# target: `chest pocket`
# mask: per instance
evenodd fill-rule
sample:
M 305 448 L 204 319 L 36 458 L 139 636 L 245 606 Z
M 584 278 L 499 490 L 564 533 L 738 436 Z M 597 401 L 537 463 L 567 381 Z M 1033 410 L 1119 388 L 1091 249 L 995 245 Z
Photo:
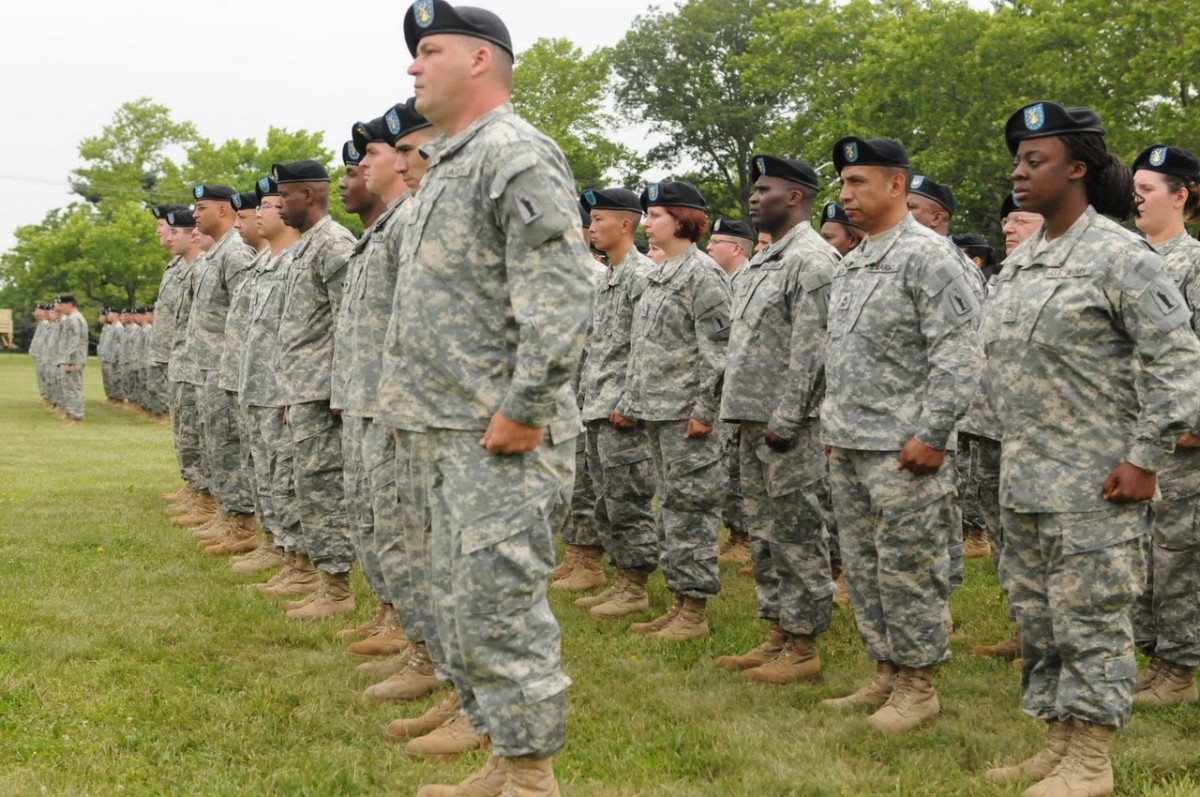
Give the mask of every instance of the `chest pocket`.
M 1072 272 L 1064 268 L 1047 270 L 1029 285 L 1030 290 L 1022 292 L 1020 304 L 1010 301 L 1006 306 L 1002 322 L 1015 325 L 1014 332 L 1020 339 L 1034 342 L 1044 346 L 1059 348 L 1081 343 L 1086 344 L 1098 335 L 1102 336 L 1110 327 L 1106 301 L 1092 279 L 1090 272 Z
M 771 279 L 778 276 L 781 269 L 781 263 L 777 261 L 771 261 L 757 267 L 746 279 L 740 280 L 734 299 L 733 313 L 735 318 L 744 319 L 754 315 L 752 306 L 760 306 L 765 302 L 769 302 L 769 296 L 773 284 L 778 291 L 778 279 Z M 760 300 L 755 302 L 756 297 Z
M 278 280 L 271 280 L 267 287 L 263 290 L 256 290 L 254 295 L 251 298 L 251 320 L 257 320 L 262 317 L 272 303 L 274 296 L 279 289 Z
M 843 280 L 842 286 L 835 285 L 835 292 L 832 297 L 832 304 L 828 312 L 828 323 L 830 338 L 836 338 L 848 334 L 858 326 L 864 308 L 883 280 L 877 273 L 861 271 L 858 275 Z
M 446 185 L 440 181 L 421 188 L 416 197 L 412 200 L 415 204 L 410 223 L 403 229 L 399 250 L 399 258 L 402 263 L 406 261 L 414 255 L 421 241 L 424 229 L 429 220 L 437 200 L 445 191 Z

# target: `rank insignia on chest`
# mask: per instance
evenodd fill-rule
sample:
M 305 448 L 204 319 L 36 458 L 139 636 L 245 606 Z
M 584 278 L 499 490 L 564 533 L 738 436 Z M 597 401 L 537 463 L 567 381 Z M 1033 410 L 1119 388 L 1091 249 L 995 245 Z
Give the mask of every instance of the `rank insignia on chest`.
M 1043 104 L 1040 103 L 1027 107 L 1024 111 L 1023 117 L 1026 128 L 1031 131 L 1039 130 L 1044 124 L 1045 120 L 1045 114 Z

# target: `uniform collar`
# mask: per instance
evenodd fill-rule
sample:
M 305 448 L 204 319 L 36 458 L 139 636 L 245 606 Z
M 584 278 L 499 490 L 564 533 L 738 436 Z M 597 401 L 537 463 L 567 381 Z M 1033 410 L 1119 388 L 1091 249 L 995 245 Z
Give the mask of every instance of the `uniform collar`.
M 1157 253 L 1165 257 L 1169 254 L 1176 248 L 1186 239 L 1191 239 L 1186 229 L 1182 233 L 1156 246 L 1152 247 Z
M 422 148 L 430 158 L 430 168 L 441 160 L 451 157 L 473 139 L 482 129 L 500 118 L 515 113 L 512 103 L 504 103 L 483 114 L 464 130 L 452 137 L 442 136 L 428 143 Z
M 681 254 L 673 258 L 668 259 L 658 268 L 652 271 L 649 276 L 650 280 L 659 284 L 664 284 L 670 281 L 680 269 L 684 263 L 698 250 L 694 243 L 688 246 Z
M 1058 268 L 1064 265 L 1074 247 L 1096 222 L 1099 215 L 1090 204 L 1080 216 L 1063 235 L 1051 242 L 1045 242 L 1046 229 L 1044 225 L 1008 258 L 1019 268 L 1027 268 L 1034 265 L 1038 265 L 1049 268 Z
M 911 232 L 918 225 L 910 213 L 906 213 L 899 223 L 890 229 L 878 234 L 865 236 L 854 252 L 861 256 L 854 259 L 849 267 L 868 266 L 882 261 L 902 236 Z

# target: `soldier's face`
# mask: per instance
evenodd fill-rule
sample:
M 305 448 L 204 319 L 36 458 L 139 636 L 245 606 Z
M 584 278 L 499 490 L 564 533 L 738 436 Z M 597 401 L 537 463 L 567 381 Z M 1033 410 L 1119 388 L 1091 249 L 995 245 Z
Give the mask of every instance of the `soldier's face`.
M 1026 211 L 1014 211 L 1004 218 L 1002 222 L 1002 231 L 1005 236 L 1006 254 L 1010 254 L 1019 244 L 1033 235 L 1042 224 L 1044 219 L 1042 215 Z
M 838 222 L 825 222 L 820 229 L 820 234 L 823 239 L 832 246 L 844 257 L 857 246 L 857 242 L 849 233 L 845 225 Z
M 1134 175 L 1135 198 L 1137 205 L 1135 222 L 1138 228 L 1149 235 L 1155 235 L 1181 221 L 1187 198 L 1187 189 L 1183 187 L 1173 193 L 1169 188 L 1166 177 L 1162 173 L 1140 168 Z
M 428 161 L 420 151 L 420 147 L 438 134 L 431 128 L 425 128 L 403 137 L 396 142 L 395 146 L 397 157 L 394 164 L 397 172 L 410 192 L 417 192 L 428 167 Z
M 286 225 L 282 221 L 280 209 L 282 204 L 280 198 L 276 196 L 267 196 L 262 198 L 260 206 L 257 212 L 256 227 L 259 235 L 268 240 L 275 238 L 282 232 Z
M 364 156 L 360 165 L 363 172 L 366 190 L 375 195 L 382 197 L 392 193 L 398 178 L 396 168 L 397 152 L 395 148 L 382 141 L 368 143 Z
M 842 169 L 840 176 L 842 183 L 839 199 L 850 219 L 865 229 L 871 229 L 875 220 L 886 217 L 898 202 L 903 201 L 905 179 L 900 171 L 876 166 L 862 166 L 848 165 Z
M 221 216 L 217 201 L 204 199 L 197 202 L 195 206 L 194 215 L 196 226 L 202 233 L 210 235 L 216 232 Z
M 416 110 L 436 125 L 443 121 L 452 119 L 468 92 L 477 50 L 486 48 L 471 48 L 467 37 L 451 34 L 434 34 L 422 38 L 418 45 L 416 56 L 406 72 L 414 78 L 414 92 L 416 99 Z
M 620 247 L 620 243 L 636 229 L 638 221 L 634 214 L 608 210 L 591 210 L 590 215 L 590 224 L 587 231 L 587 235 L 591 244 L 597 248 L 606 251 Z M 627 227 L 624 221 L 632 219 L 632 226 Z
M 361 166 L 352 164 L 345 167 L 345 174 L 338 184 L 339 194 L 343 205 L 348 212 L 359 213 L 370 207 L 372 202 L 372 196 L 366 187 L 365 174 Z M 287 205 L 285 200 L 285 221 L 287 216 Z
M 675 220 L 662 206 L 653 206 L 648 209 L 644 226 L 648 241 L 652 245 L 660 247 L 670 242 L 676 238 L 675 232 L 677 225 Z
M 169 249 L 169 238 L 171 229 L 166 219 L 158 219 L 156 227 L 156 236 L 161 246 L 165 249 Z
M 939 204 L 924 196 L 910 193 L 907 200 L 907 206 L 915 221 L 923 226 L 932 229 L 938 228 L 943 220 L 944 210 Z
M 190 238 L 191 228 L 186 228 L 174 227 L 170 229 L 170 235 L 168 243 L 171 254 L 178 256 L 186 255 L 190 247 Z
M 771 234 L 765 232 L 759 232 L 754 251 L 756 254 L 772 244 Z
M 1013 198 L 1021 209 L 1045 215 L 1049 210 L 1056 209 L 1068 193 L 1084 180 L 1087 170 L 1086 165 L 1071 158 L 1064 143 L 1056 137 L 1021 140 L 1014 161 L 1014 167 L 1010 176 L 1013 183 Z
M 788 198 L 792 190 L 789 183 L 783 179 L 761 176 L 755 183 L 753 191 L 749 199 L 749 213 L 751 221 L 757 226 L 776 231 L 788 218 Z
M 303 222 L 306 210 L 306 194 L 304 189 L 297 184 L 286 183 L 278 186 L 279 196 L 281 203 L 281 219 L 287 225 L 298 229 Z M 350 167 L 346 167 L 348 173 Z

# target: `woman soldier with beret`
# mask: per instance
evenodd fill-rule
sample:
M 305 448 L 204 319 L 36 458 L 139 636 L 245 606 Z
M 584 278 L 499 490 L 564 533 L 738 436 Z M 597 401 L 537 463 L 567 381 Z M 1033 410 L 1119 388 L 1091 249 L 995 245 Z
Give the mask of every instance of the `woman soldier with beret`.
M 1017 765 L 987 771 L 993 782 L 1038 781 L 1024 797 L 1093 797 L 1112 794 L 1113 778 L 1109 749 L 1113 735 L 1128 720 L 1136 671 L 1130 611 L 1146 579 L 1143 540 L 1152 523 L 1157 473 L 1166 465 L 1177 438 L 1190 428 L 1200 408 L 1200 344 L 1190 328 L 1191 313 L 1159 256 L 1145 243 L 1103 215 L 1125 218 L 1134 210 L 1133 184 L 1129 170 L 1105 148 L 1103 127 L 1094 111 L 1038 101 L 1020 109 L 1006 122 L 1006 142 L 1014 158 L 1014 198 L 1022 207 L 1044 215 L 1042 228 L 1010 254 L 986 304 L 980 331 L 996 407 L 1004 428 L 1000 497 L 1006 549 L 1000 570 L 1018 617 L 1022 659 L 1022 709 L 1048 724 L 1046 747 Z M 1142 369 L 1129 367 L 1136 356 Z
M 1192 429 L 1178 439 L 1174 453 L 1158 476 L 1162 499 L 1155 505 L 1156 517 L 1151 541 L 1147 588 L 1136 603 L 1133 618 L 1135 642 L 1142 651 L 1153 658 L 1148 669 L 1135 682 L 1134 705 L 1159 706 L 1198 701 L 1195 671 L 1200 662 L 1200 517 L 1200 437 L 1195 432 L 1198 423 L 1193 418 Z M 1191 326 L 1194 332 L 1200 327 L 1200 242 L 1188 236 L 1184 221 L 1195 218 L 1200 201 L 1200 163 L 1191 153 L 1175 147 L 1156 145 L 1146 148 L 1134 162 L 1134 187 L 1138 205 L 1136 223 L 1154 250 L 1164 257 L 1168 275 L 1178 286 L 1191 311 Z

